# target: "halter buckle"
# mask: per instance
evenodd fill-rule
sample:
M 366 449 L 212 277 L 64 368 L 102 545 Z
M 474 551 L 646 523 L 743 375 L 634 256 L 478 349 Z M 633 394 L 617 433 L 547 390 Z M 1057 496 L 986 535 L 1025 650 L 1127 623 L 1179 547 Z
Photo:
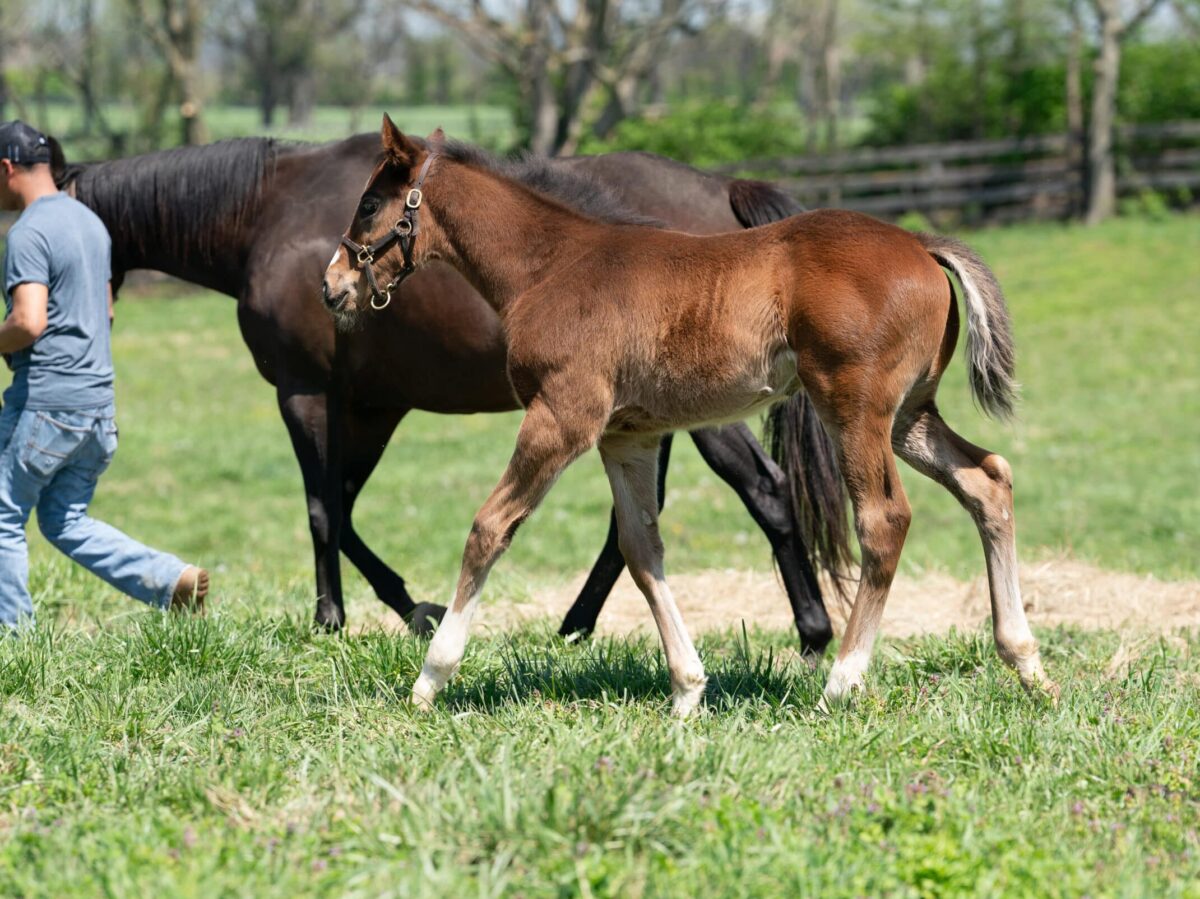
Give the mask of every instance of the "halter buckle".
M 423 196 L 421 189 L 413 187 L 408 193 L 406 197 L 405 204 L 406 208 L 415 210 L 422 204 Z
M 374 262 L 374 257 L 370 247 L 362 247 L 357 254 L 357 261 L 359 265 L 366 265 Z

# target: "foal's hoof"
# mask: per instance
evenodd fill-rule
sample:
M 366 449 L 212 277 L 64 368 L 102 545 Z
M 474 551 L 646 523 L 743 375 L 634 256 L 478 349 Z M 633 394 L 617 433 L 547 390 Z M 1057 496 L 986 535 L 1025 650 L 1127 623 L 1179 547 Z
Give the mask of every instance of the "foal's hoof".
M 1057 707 L 1059 703 L 1061 692 L 1059 685 L 1043 675 L 1039 679 L 1029 682 L 1023 682 L 1023 686 L 1030 695 L 1047 701 L 1053 707 Z
M 410 704 L 415 710 L 428 713 L 434 710 L 434 700 L 437 692 L 429 681 L 422 674 L 414 685 L 410 698 Z
M 856 694 L 865 691 L 865 684 L 861 681 L 835 681 L 832 677 L 830 682 L 826 687 L 816 707 L 817 712 L 824 715 L 831 715 L 834 709 L 846 708 L 854 702 Z
M 406 620 L 410 630 L 415 636 L 426 637 L 432 636 L 446 611 L 445 606 L 429 603 L 418 603 Z
M 705 694 L 707 679 L 705 675 L 694 675 L 689 677 L 681 684 L 676 685 L 673 689 L 672 706 L 672 715 L 678 719 L 685 719 L 691 716 L 698 708 Z

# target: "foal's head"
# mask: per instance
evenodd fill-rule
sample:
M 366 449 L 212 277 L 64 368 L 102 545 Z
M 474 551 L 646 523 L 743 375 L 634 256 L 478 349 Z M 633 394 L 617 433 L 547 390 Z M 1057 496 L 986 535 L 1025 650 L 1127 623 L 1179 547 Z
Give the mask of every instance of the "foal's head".
M 440 235 L 436 224 L 426 212 L 421 188 L 437 156 L 436 148 L 443 140 L 440 129 L 423 145 L 409 138 L 385 114 L 382 128 L 383 158 L 371 175 L 351 223 L 326 271 L 323 286 L 324 302 L 337 318 L 340 325 L 347 326 L 369 305 L 376 309 L 385 308 L 402 281 L 422 264 L 437 255 Z

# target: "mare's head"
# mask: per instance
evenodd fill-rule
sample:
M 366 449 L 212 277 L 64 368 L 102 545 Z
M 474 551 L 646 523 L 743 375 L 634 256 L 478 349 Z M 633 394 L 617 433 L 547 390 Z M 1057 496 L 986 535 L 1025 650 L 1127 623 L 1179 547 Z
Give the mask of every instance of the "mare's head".
M 437 256 L 440 243 L 440 231 L 425 207 L 422 189 L 437 157 L 437 149 L 443 138 L 440 129 L 424 144 L 410 139 L 385 114 L 382 128 L 383 158 L 370 176 L 351 223 L 326 271 L 323 286 L 323 299 L 342 327 L 349 326 L 368 307 L 382 310 L 390 301 L 393 293 L 404 279 L 428 260 Z

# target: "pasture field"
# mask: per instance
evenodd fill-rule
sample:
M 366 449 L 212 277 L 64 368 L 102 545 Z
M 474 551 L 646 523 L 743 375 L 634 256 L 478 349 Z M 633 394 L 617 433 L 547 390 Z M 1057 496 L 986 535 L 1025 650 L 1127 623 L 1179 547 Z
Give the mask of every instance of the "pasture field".
M 1040 631 L 1047 667 L 1065 689 L 1057 708 L 1029 699 L 997 661 L 986 630 L 883 642 L 861 701 L 828 719 L 811 713 L 828 668 L 798 659 L 791 632 L 753 628 L 757 609 L 780 598 L 747 596 L 727 629 L 698 639 L 712 678 L 705 715 L 682 726 L 668 719 L 668 685 L 655 640 L 637 635 L 562 646 L 546 622 L 479 634 L 438 711 L 421 717 L 402 705 L 422 659 L 422 643 L 384 626 L 363 580 L 347 572 L 350 634 L 311 632 L 311 556 L 298 473 L 270 389 L 255 373 L 227 298 L 171 286 L 123 298 L 116 328 L 121 448 L 92 508 L 98 517 L 213 569 L 217 610 L 205 620 L 176 620 L 149 613 L 58 557 L 32 530 L 32 584 L 42 626 L 35 634 L 0 644 L 0 895 L 126 894 L 156 889 L 174 895 L 333 893 L 371 895 L 964 895 L 1200 895 L 1200 642 L 1195 635 L 1144 636 L 1067 628 Z M 986 421 L 971 407 L 959 355 L 940 394 L 946 419 L 967 436 L 1008 456 L 1015 469 L 1022 558 L 1074 557 L 1097 566 L 1180 580 L 1200 579 L 1200 313 L 1200 218 L 1172 217 L 1163 221 L 1115 220 L 1096 230 L 1040 225 L 968 235 L 999 273 L 1013 308 L 1025 394 L 1021 418 L 1012 426 Z M 415 414 L 403 423 L 355 515 L 363 537 L 406 576 L 416 598 L 446 599 L 470 519 L 509 456 L 518 416 L 439 417 Z M 590 564 L 607 528 L 607 488 L 594 453 L 567 473 L 493 574 L 484 605 L 527 604 Z M 663 523 L 670 571 L 769 570 L 768 550 L 736 502 L 683 440 L 677 442 Z M 969 519 L 944 492 L 905 469 L 915 517 L 898 579 L 979 576 L 983 561 Z
M 288 127 L 286 109 L 278 109 L 274 126 L 263 127 L 258 110 L 248 106 L 215 105 L 204 109 L 204 120 L 210 140 L 256 135 L 274 136 L 286 139 L 320 142 L 337 140 L 358 132 L 377 131 L 384 111 L 403 112 L 403 127 L 422 136 L 440 127 L 458 138 L 495 147 L 509 146 L 513 138 L 512 114 L 505 107 L 488 105 L 468 106 L 402 106 L 397 104 L 354 107 L 315 106 L 310 121 L 299 127 Z M 44 132 L 62 137 L 68 159 L 77 160 L 93 157 L 98 150 L 98 142 L 71 138 L 78 131 L 81 113 L 77 104 L 47 103 L 43 113 L 31 104 L 28 113 Z M 106 120 L 115 131 L 129 133 L 136 130 L 137 110 L 129 104 L 107 104 L 104 109 Z M 173 136 L 175 126 L 168 124 L 164 133 Z

